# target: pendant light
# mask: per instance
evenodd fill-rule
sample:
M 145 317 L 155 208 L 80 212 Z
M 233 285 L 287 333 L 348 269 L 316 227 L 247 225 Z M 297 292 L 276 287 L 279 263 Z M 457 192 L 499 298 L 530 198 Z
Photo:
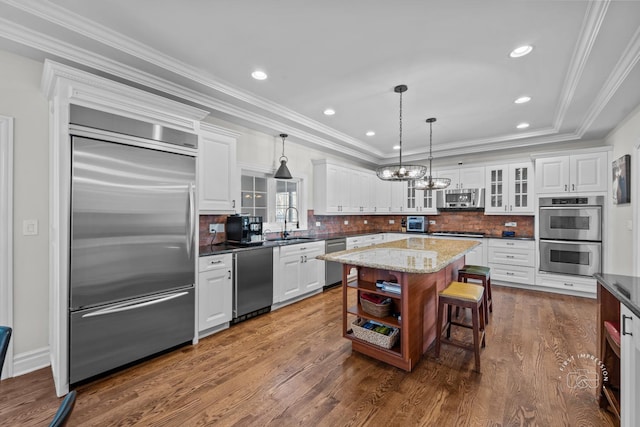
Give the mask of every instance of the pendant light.
M 425 190 L 434 190 L 443 189 L 447 188 L 450 184 L 451 180 L 448 178 L 433 178 L 432 159 L 433 159 L 432 152 L 432 125 L 436 120 L 436 118 L 429 118 L 425 120 L 429 125 L 430 129 L 429 140 L 429 174 L 421 179 L 415 181 L 415 188 Z
M 282 179 L 292 179 L 292 176 L 286 164 L 288 160 L 284 153 L 284 145 L 285 139 L 289 136 L 283 133 L 279 135 L 282 139 L 282 144 L 283 146 L 282 151 L 282 155 L 279 160 L 280 162 L 280 166 L 276 172 L 273 178 Z
M 400 125 L 399 140 L 399 165 L 393 165 L 383 166 L 376 169 L 377 177 L 386 181 L 406 181 L 419 179 L 425 175 L 426 171 L 426 167 L 419 165 L 406 165 L 402 164 L 402 93 L 408 89 L 406 85 L 397 85 L 393 91 L 400 94 L 400 112 L 399 121 Z

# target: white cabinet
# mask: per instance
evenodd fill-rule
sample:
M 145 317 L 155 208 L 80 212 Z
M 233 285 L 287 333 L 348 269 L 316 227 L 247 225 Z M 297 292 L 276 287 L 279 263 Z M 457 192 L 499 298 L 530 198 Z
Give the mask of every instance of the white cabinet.
M 323 241 L 305 243 L 280 246 L 278 252 L 274 251 L 274 255 L 278 253 L 277 260 L 274 256 L 274 263 L 277 263 L 274 278 L 274 303 L 281 303 L 296 298 L 313 291 L 321 290 L 325 280 L 325 274 L 324 261 L 316 259 L 316 256 L 321 255 L 325 253 L 325 242 Z
M 371 246 L 376 244 L 385 242 L 385 235 L 381 233 L 373 234 L 359 236 L 349 237 L 346 240 L 346 250 L 355 249 L 361 247 Z
M 536 285 L 556 292 L 573 295 L 577 295 L 595 297 L 597 290 L 597 282 L 593 277 L 555 274 L 543 272 L 538 272 Z
M 621 388 L 620 392 L 621 426 L 636 426 L 640 425 L 640 408 L 637 400 L 640 393 L 640 318 L 632 313 L 624 304 L 620 304 L 621 346 Z
M 536 189 L 538 194 L 551 193 L 580 192 L 598 192 L 607 190 L 607 174 L 608 156 L 607 152 L 591 152 L 580 154 L 536 159 Z
M 487 182 L 485 205 L 485 214 L 535 214 L 534 208 L 532 162 L 513 163 L 512 164 L 486 167 L 486 184 Z
M 430 191 L 417 189 L 415 187 L 415 181 L 406 181 L 405 186 L 406 190 L 405 207 L 404 211 L 410 213 L 437 214 L 437 210 L 435 202 L 435 197 L 436 191 L 434 190 Z
M 232 272 L 232 254 L 224 254 L 220 255 L 207 256 L 199 258 L 198 293 L 198 329 L 200 332 L 223 325 L 228 326 L 228 322 L 232 320 L 232 295 L 233 291 Z
M 375 182 L 376 176 L 373 172 L 332 163 L 325 160 L 314 160 L 314 210 L 316 214 L 347 214 L 370 213 L 374 212 L 377 204 L 376 192 L 378 189 Z
M 490 239 L 488 245 L 488 265 L 491 269 L 491 275 L 492 281 L 529 285 L 535 285 L 535 280 L 534 268 L 535 264 L 535 242 L 532 240 Z
M 236 142 L 237 134 L 218 127 L 202 123 L 200 129 L 198 153 L 198 180 L 199 208 L 200 212 L 224 213 L 233 213 L 236 208 L 236 202 L 239 190 L 236 168 Z
M 474 167 L 472 168 L 462 168 L 439 171 L 433 175 L 439 178 L 448 178 L 452 180 L 448 189 L 477 188 L 483 188 L 485 185 L 485 167 Z

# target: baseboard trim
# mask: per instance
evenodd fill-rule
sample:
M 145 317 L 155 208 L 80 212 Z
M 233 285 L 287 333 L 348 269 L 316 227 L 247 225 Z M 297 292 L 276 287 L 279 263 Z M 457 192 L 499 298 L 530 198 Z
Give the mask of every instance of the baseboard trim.
M 13 376 L 15 377 L 23 375 L 45 367 L 50 366 L 50 362 L 49 347 L 44 347 L 39 349 L 33 350 L 15 355 L 14 357 Z

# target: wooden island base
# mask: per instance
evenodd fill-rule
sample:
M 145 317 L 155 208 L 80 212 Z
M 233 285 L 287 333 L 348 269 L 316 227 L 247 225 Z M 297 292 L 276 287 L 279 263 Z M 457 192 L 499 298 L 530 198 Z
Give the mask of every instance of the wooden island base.
M 374 358 L 407 371 L 411 371 L 435 340 L 438 302 L 438 292 L 444 289 L 451 281 L 456 280 L 458 270 L 464 266 L 465 260 L 464 255 L 438 271 L 430 273 L 408 273 L 344 264 L 343 269 L 343 311 L 343 336 L 351 340 L 353 350 Z M 399 339 L 391 349 L 387 349 L 358 338 L 354 336 L 351 323 L 358 318 L 369 319 L 400 329 Z M 363 292 L 386 296 L 392 298 L 393 307 L 392 312 L 400 312 L 400 320 L 392 316 L 380 318 L 365 312 L 360 304 L 359 295 Z M 401 295 L 382 291 L 376 288 L 376 280 L 395 282 L 401 285 Z M 347 283 L 347 276 L 352 268 L 358 269 L 357 281 Z M 353 304 L 353 293 L 356 294 L 357 304 Z

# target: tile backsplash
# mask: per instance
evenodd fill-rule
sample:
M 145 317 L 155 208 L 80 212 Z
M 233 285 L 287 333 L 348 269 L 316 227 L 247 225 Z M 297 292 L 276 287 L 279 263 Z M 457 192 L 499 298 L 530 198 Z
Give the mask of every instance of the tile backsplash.
M 514 231 L 517 237 L 534 237 L 534 216 L 516 215 L 486 215 L 482 212 L 467 211 L 459 212 L 442 212 L 438 215 L 424 215 L 427 220 L 435 220 L 435 224 L 428 225 L 428 232 L 445 231 L 460 231 L 481 232 L 491 236 L 500 236 L 503 231 Z M 308 230 L 297 231 L 293 229 L 291 234 L 318 235 L 337 233 L 342 233 L 395 232 L 401 232 L 401 220 L 408 215 L 315 215 L 310 209 L 307 213 Z M 226 220 L 226 215 L 200 215 L 199 222 L 199 235 L 201 244 L 217 243 L 226 240 L 225 233 L 209 234 L 209 224 L 224 224 Z M 271 233 L 266 237 L 277 237 L 281 230 Z M 509 227 L 504 224 L 514 222 L 517 226 Z

